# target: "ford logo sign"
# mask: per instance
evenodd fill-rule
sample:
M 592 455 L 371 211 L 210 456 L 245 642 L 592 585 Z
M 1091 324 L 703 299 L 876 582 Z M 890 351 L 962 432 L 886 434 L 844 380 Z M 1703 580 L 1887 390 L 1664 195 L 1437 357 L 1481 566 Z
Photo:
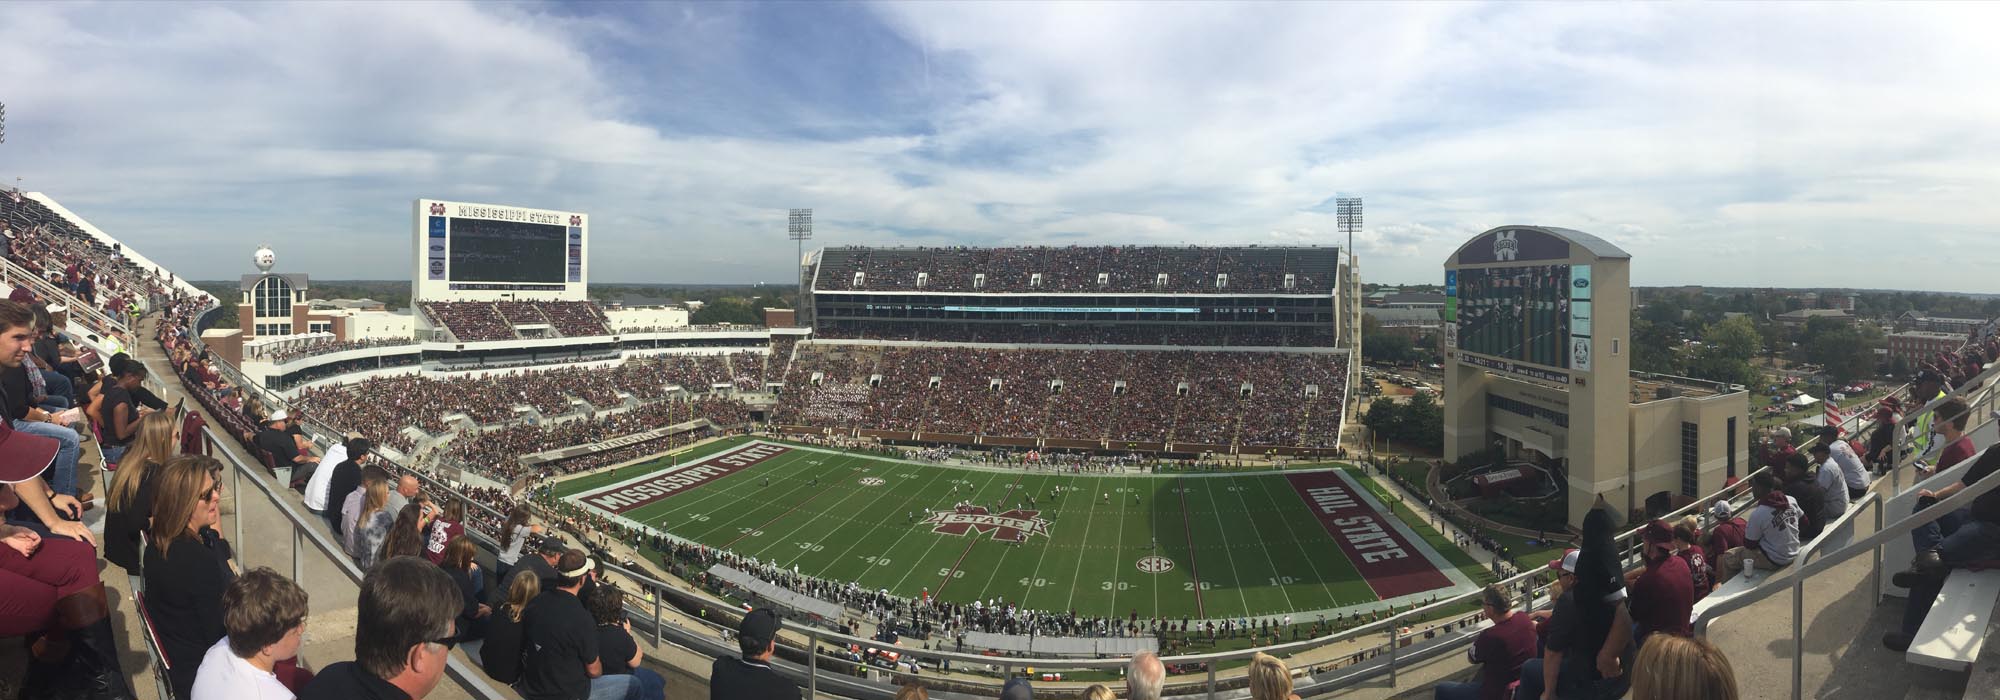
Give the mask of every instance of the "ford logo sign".
M 1573 282 L 1574 286 L 1578 288 L 1587 288 L 1590 284 L 1589 279 L 1578 279 Z

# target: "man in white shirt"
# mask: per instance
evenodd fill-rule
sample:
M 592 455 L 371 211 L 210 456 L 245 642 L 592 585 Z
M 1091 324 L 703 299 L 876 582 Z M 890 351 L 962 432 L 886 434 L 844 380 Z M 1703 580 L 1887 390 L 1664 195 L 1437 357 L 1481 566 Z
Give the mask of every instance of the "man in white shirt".
M 190 700 L 292 700 L 294 695 L 273 672 L 279 662 L 296 657 L 301 644 L 304 621 L 308 612 L 307 595 L 298 585 L 268 568 L 259 567 L 240 576 L 223 592 L 222 605 L 226 636 L 207 651 L 199 667 Z
M 320 461 L 322 467 L 314 471 L 306 486 L 302 500 L 310 512 L 324 517 L 330 499 L 329 494 L 333 473 L 338 465 L 347 460 L 348 451 L 345 442 L 337 442 L 326 450 Z
M 1824 491 L 1824 503 L 1813 506 L 1816 512 L 1828 517 L 1823 526 L 1830 526 L 1833 519 L 1845 513 L 1850 501 L 1844 469 L 1831 456 L 1831 447 L 1823 441 L 1810 448 L 1809 452 L 1814 463 L 1818 465 L 1815 474 L 1815 484 Z M 1807 503 L 1800 506 L 1807 507 Z
M 1829 426 L 1821 430 L 1820 444 L 1829 445 L 1829 456 L 1833 463 L 1837 465 L 1844 478 L 1844 482 L 1850 501 L 1860 498 L 1866 491 L 1871 480 L 1871 475 L 1865 463 L 1847 442 L 1840 439 L 1840 432 L 1838 428 Z
M 1743 568 L 1745 560 L 1754 560 L 1758 569 L 1773 570 L 1788 566 L 1795 558 L 1800 547 L 1800 523 L 1803 512 L 1798 503 L 1780 490 L 1777 477 L 1767 471 L 1756 474 L 1752 482 L 1752 490 L 1757 504 L 1748 517 L 1744 534 L 1747 544 L 1729 550 L 1722 555 L 1717 580 L 1726 581 L 1736 576 Z

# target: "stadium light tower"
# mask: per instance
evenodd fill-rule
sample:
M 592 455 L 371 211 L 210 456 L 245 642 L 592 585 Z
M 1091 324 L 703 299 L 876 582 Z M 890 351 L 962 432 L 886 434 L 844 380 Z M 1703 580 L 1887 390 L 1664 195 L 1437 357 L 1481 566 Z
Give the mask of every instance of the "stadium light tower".
M 813 210 L 809 208 L 794 208 L 789 210 L 788 223 L 788 237 L 797 243 L 797 256 L 793 264 L 802 264 L 803 258 L 803 243 L 812 238 L 812 222 Z
M 1351 265 L 1354 259 L 1353 242 L 1354 233 L 1361 228 L 1363 220 L 1363 212 L 1362 197 L 1336 197 L 1336 220 L 1338 228 L 1347 235 L 1347 244 Z

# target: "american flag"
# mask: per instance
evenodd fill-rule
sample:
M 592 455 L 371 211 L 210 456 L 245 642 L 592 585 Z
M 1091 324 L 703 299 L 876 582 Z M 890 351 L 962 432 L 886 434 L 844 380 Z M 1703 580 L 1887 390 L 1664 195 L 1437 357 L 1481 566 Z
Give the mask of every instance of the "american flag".
M 1842 424 L 1845 418 L 1843 413 L 1831 400 L 1824 402 L 1825 410 L 1825 421 L 1827 425 L 1833 426 L 1838 430 L 1841 437 L 1845 437 L 1846 430 Z

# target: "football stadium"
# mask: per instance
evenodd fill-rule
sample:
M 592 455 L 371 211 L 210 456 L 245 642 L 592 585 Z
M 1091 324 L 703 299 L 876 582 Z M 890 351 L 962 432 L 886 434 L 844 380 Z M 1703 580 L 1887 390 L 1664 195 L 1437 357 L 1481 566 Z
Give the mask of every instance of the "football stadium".
M 2000 672 L 1982 648 L 2000 618 L 2000 368 L 2000 319 L 1920 314 L 1908 304 L 1948 302 L 1906 293 L 1676 290 L 1686 307 L 1636 283 L 1665 259 L 1658 232 L 1578 209 L 1553 225 L 1513 221 L 1536 205 L 1428 201 L 1400 188 L 1376 200 L 1407 221 L 1364 228 L 1361 196 L 1318 194 L 1280 217 L 1213 240 L 1174 222 L 1190 193 L 1162 184 L 1137 206 L 1039 217 L 990 202 L 925 210 L 936 176 L 869 163 L 914 193 L 883 215 L 829 168 L 812 187 L 745 188 L 770 241 L 719 244 L 700 219 L 649 219 L 620 197 L 631 181 L 720 179 L 669 148 L 588 175 L 487 153 L 450 160 L 403 146 L 354 161 L 287 149 L 244 160 L 253 175 L 277 162 L 318 188 L 374 168 L 462 174 L 466 182 L 371 187 L 326 210 L 301 200 L 278 228 L 223 220 L 228 246 L 151 220 L 185 208 L 124 203 L 125 172 L 0 189 L 0 406 L 0 700 L 439 698 L 449 700 L 1396 698 L 1994 698 Z M 627 278 L 661 254 L 726 275 L 785 257 L 721 301 L 646 295 L 674 280 Z M 1391 291 L 1363 278 L 1363 265 L 1416 254 L 1426 283 Z M 1882 338 L 1893 341 L 1850 353 L 1866 382 L 1793 358 Z M 623 121 L 562 146 L 616 161 Z M 345 279 L 344 246 L 393 268 L 390 281 Z M 949 218 L 972 212 L 1037 234 L 949 229 Z M 470 171 L 522 164 L 534 185 L 495 185 Z M 1012 150 L 986 144 L 966 170 L 1019 165 Z M 852 212 L 780 207 L 791 192 L 810 192 Z M 937 50 L 937 81 L 963 79 L 960 51 Z M 708 146 L 748 163 L 773 157 L 717 136 Z M 362 282 L 394 290 L 397 302 L 334 296 Z M 725 302 L 755 309 L 756 323 L 702 312 Z M 1432 227 L 1424 206 L 1482 213 Z M 840 157 L 865 161 L 885 146 L 871 134 Z M 173 197 L 190 183 L 132 168 Z M 913 48 L 923 86 L 933 78 L 929 43 Z M 1069 162 L 1034 163 L 1035 178 L 1067 177 Z M 980 112 L 1021 108 L 978 90 Z M 1703 340 L 1659 330 L 1702 320 Z M 170 269 L 161 258 L 227 270 Z

